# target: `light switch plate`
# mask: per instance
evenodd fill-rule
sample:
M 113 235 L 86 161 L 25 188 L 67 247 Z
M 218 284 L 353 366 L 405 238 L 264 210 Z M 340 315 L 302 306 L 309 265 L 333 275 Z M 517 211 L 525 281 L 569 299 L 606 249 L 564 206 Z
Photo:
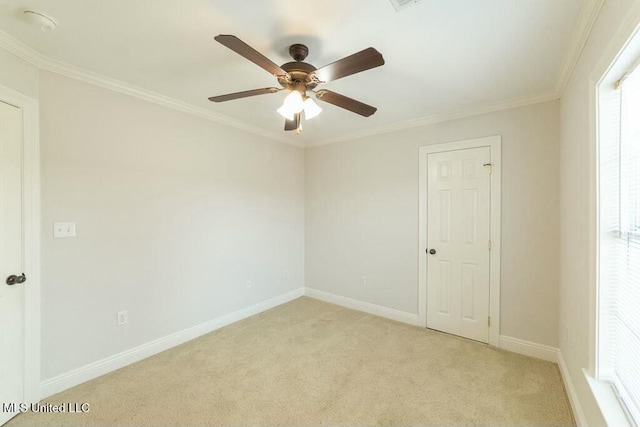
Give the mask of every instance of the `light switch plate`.
M 117 313 L 117 325 L 120 326 L 121 326 L 127 323 L 128 321 L 128 312 L 126 311 L 120 311 L 118 312 Z
M 58 238 L 75 237 L 76 235 L 76 222 L 55 222 L 54 225 L 54 238 Z

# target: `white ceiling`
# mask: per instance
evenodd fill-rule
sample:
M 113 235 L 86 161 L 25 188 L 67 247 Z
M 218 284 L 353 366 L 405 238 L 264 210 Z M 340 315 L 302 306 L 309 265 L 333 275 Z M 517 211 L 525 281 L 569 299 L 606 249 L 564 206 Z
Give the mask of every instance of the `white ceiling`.
M 327 0 L 312 2 L 293 0 L 0 0 L 0 29 L 39 53 L 55 60 L 202 108 L 295 141 L 310 144 L 360 134 L 407 121 L 491 105 L 504 101 L 550 96 L 556 93 L 565 58 L 576 50 L 574 29 L 585 0 L 424 0 L 397 13 L 388 0 Z M 284 92 L 216 104 L 207 101 L 208 96 L 277 85 L 274 78 L 262 69 L 213 40 L 216 34 L 234 34 L 278 64 L 289 62 L 288 46 L 293 43 L 305 43 L 310 51 L 306 61 L 318 67 L 371 46 L 382 53 L 386 62 L 384 66 L 329 83 L 324 87 L 377 107 L 379 111 L 368 119 L 328 104 L 318 102 L 325 109 L 320 116 L 304 123 L 304 131 L 300 137 L 282 131 L 283 119 L 275 112 L 285 96 Z M 26 8 L 45 12 L 57 18 L 59 25 L 55 31 L 45 32 L 30 26 L 21 18 L 21 11 Z

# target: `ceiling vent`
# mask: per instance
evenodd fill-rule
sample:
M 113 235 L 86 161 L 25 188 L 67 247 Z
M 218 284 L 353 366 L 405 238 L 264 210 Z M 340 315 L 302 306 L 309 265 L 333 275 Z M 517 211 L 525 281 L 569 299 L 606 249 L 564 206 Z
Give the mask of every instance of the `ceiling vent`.
M 391 3 L 397 11 L 400 11 L 419 2 L 421 0 L 390 0 Z

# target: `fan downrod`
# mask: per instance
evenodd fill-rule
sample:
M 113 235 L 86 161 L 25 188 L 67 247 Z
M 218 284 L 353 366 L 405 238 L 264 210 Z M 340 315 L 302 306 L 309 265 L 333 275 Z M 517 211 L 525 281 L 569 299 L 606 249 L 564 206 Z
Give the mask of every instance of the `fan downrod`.
M 307 56 L 309 51 L 307 46 L 302 44 L 294 44 L 289 47 L 289 53 L 292 58 L 296 61 L 299 62 L 304 61 L 304 60 Z

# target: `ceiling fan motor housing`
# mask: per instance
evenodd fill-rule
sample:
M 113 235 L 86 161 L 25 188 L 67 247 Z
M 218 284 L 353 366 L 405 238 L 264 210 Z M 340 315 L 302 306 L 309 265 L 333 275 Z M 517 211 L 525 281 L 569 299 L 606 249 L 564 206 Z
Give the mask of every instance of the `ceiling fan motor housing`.
M 296 89 L 300 90 L 300 86 L 309 90 L 314 88 L 319 84 L 308 78 L 309 74 L 316 70 L 316 68 L 310 64 L 302 62 L 288 62 L 280 67 L 287 72 L 289 76 L 279 76 L 278 79 L 279 83 L 285 88 L 291 90 Z

